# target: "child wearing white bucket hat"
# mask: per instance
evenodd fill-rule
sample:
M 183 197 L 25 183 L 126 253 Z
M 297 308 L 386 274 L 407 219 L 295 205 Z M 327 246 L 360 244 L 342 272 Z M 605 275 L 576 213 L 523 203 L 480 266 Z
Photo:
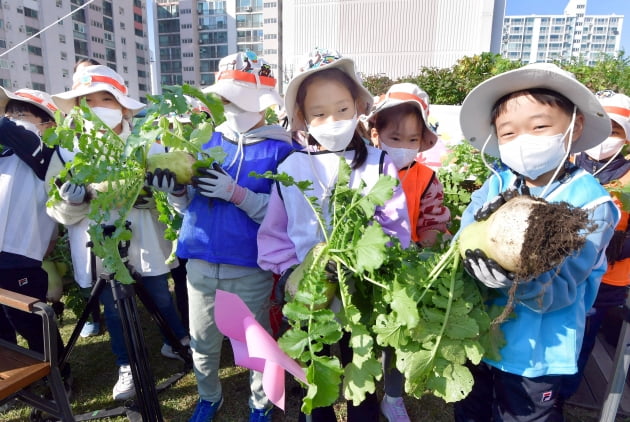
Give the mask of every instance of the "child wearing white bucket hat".
M 584 368 L 593 349 L 598 331 L 602 327 L 609 310 L 620 307 L 625 303 L 630 283 L 630 237 L 628 233 L 630 226 L 630 214 L 624 210 L 620 201 L 613 192 L 613 198 L 621 211 L 621 217 L 606 251 L 608 267 L 602 279 L 594 304 L 588 313 L 583 343 L 578 362 L 578 372 L 564 383 L 561 399 L 566 400 L 577 390 L 581 381 Z M 613 131 L 602 143 L 579 154 L 575 159 L 576 164 L 595 176 L 603 186 L 624 187 L 630 183 L 630 162 L 622 153 L 623 147 L 629 142 L 630 132 L 630 97 L 606 89 L 596 94 L 599 100 L 610 119 Z
M 468 142 L 485 153 L 501 158 L 508 168 L 492 175 L 472 196 L 471 202 L 462 215 L 461 229 L 477 219 L 485 219 L 505 201 L 504 192 L 527 194 L 553 202 L 565 202 L 573 206 L 588 209 L 591 221 L 597 229 L 586 234 L 585 246 L 565 259 L 555 268 L 534 278 L 514 284 L 514 277 L 479 251 L 467 250 L 464 265 L 468 273 L 487 287 L 497 291 L 488 305 L 506 307 L 509 288 L 514 287 L 514 314 L 499 325 L 506 340 L 498 358 L 485 357 L 479 365 L 468 365 L 474 377 L 473 389 L 467 397 L 454 405 L 455 421 L 524 420 L 564 420 L 558 399 L 563 381 L 577 370 L 577 362 L 584 331 L 585 312 L 593 303 L 602 275 L 606 269 L 605 250 L 619 219 L 619 213 L 608 193 L 594 177 L 568 160 L 569 154 L 587 150 L 601 143 L 610 133 L 610 122 L 597 98 L 570 73 L 552 64 L 541 63 L 529 65 L 497 75 L 481 83 L 468 94 L 463 103 L 460 116 L 462 130 Z
M 379 97 L 367 119 L 372 143 L 386 152 L 398 169 L 403 189 L 406 197 L 411 227 L 411 239 L 422 247 L 430 247 L 434 245 L 439 233 L 446 233 L 450 215 L 449 209 L 443 205 L 443 188 L 434 171 L 416 160 L 418 153 L 428 150 L 437 143 L 437 135 L 428 121 L 429 109 L 429 95 L 415 84 L 409 83 L 392 84 L 387 93 Z M 385 395 L 380 406 L 388 421 L 409 421 L 402 396 L 404 383 L 403 375 L 395 368 L 395 357 L 393 351 L 386 349 L 383 354 L 384 380 Z
M 310 67 L 290 81 L 285 96 L 285 105 L 290 126 L 292 131 L 307 130 L 308 144 L 304 149 L 294 152 L 282 162 L 278 169 L 278 173 L 287 173 L 297 181 L 313 181 L 312 190 L 308 190 L 308 195 L 317 199 L 317 205 L 324 210 L 328 209 L 330 194 L 336 183 L 341 156 L 351 166 L 350 185 L 355 188 L 365 181 L 367 192 L 376 182 L 382 173 L 397 178 L 397 169 L 385 153 L 367 144 L 357 131 L 358 116 L 369 113 L 373 97 L 363 86 L 355 71 L 354 63 L 351 59 L 327 53 L 322 51 L 318 60 L 313 60 Z M 285 281 L 295 266 L 301 263 L 313 247 L 324 239 L 318 228 L 317 217 L 299 190 L 295 186 L 286 187 L 279 183 L 274 185 L 269 202 L 269 208 L 262 223 L 258 236 L 259 255 L 258 260 L 260 267 L 282 275 L 280 280 Z M 404 193 L 398 185 L 393 192 L 392 198 L 376 209 L 375 217 L 386 233 L 397 237 L 405 248 L 410 244 L 409 223 Z M 356 406 L 349 402 L 347 421 L 352 422 L 379 421 L 378 403 L 375 394 L 367 394 L 364 400 Z M 336 420 L 333 406 L 312 409 L 312 422 Z M 340 341 L 342 364 L 346 365 L 352 358 L 352 350 L 349 346 L 349 335 L 344 335 Z M 340 306 L 339 298 L 334 298 L 330 308 Z M 305 420 L 305 415 L 300 414 L 300 421 Z
M 126 216 L 131 225 L 132 236 L 129 246 L 129 262 L 141 276 L 147 291 L 174 334 L 185 347 L 189 342 L 188 334 L 177 313 L 168 285 L 168 277 L 171 267 L 167 262 L 171 253 L 172 243 L 164 238 L 166 226 L 158 220 L 151 192 L 141 196 Z M 62 111 L 69 113 L 84 100 L 93 113 L 107 128 L 99 126 L 97 138 L 91 142 L 110 142 L 108 128 L 124 141 L 131 134 L 131 117 L 143 108 L 144 104 L 128 96 L 128 89 L 122 77 L 110 68 L 100 65 L 80 66 L 73 76 L 73 89 L 53 96 L 53 101 Z M 89 292 L 100 271 L 101 261 L 92 256 L 90 249 L 86 247 L 90 239 L 88 230 L 95 223 L 87 217 L 90 195 L 97 195 L 101 187 L 76 185 L 69 180 L 63 183 L 60 189 L 61 201 L 56 202 L 46 211 L 57 221 L 67 226 L 76 281 L 84 292 Z M 105 288 L 99 297 L 104 306 L 104 314 L 110 336 L 110 342 L 118 367 L 118 380 L 112 391 L 114 400 L 124 400 L 135 396 L 135 387 L 123 333 L 123 327 L 111 289 Z M 164 334 L 161 355 L 170 358 L 177 358 Z M 71 161 L 77 151 L 61 150 L 63 162 Z M 152 145 L 149 154 L 164 152 L 164 147 L 156 143 Z M 109 224 L 119 216 L 114 207 Z
M 42 267 L 42 261 L 57 232 L 56 224 L 46 213 L 46 203 L 48 199 L 48 176 L 55 150 L 44 145 L 40 135 L 47 129 L 54 126 L 54 114 L 57 109 L 48 94 L 39 90 L 21 89 L 14 92 L 0 87 L 0 120 L 0 228 L 0 288 L 36 298 L 47 303 L 48 275 Z M 43 353 L 45 348 L 41 333 L 41 319 L 35 315 L 29 315 L 0 305 L 0 338 L 16 343 L 16 332 L 25 337 L 31 350 Z M 70 367 L 66 364 L 62 371 L 65 381 L 69 383 Z M 63 353 L 63 343 L 61 336 L 57 335 L 57 353 Z
M 278 164 L 294 149 L 289 134 L 280 126 L 266 124 L 264 117 L 265 109 L 274 105 L 282 106 L 282 100 L 275 90 L 276 80 L 270 74 L 262 59 L 249 55 L 246 66 L 243 52 L 221 59 L 216 83 L 203 91 L 218 95 L 224 103 L 226 121 L 219 125 L 209 140 L 202 147 L 205 151 L 219 146 L 227 155 L 223 163 L 215 163 L 211 167 L 197 169 L 199 176 L 194 178 L 194 186 L 187 189 L 177 185 L 172 172 L 167 169 L 158 169 L 146 177 L 152 186 L 169 193 L 169 200 L 184 214 L 177 245 L 177 257 L 187 259 L 188 300 L 190 309 L 189 324 L 192 340 L 193 360 L 199 398 L 190 422 L 213 421 L 224 400 L 218 372 L 223 336 L 218 330 L 214 318 L 214 301 L 217 288 L 239 295 L 260 323 L 269 330 L 269 301 L 273 284 L 273 274 L 258 267 L 256 237 L 260 223 L 266 212 L 272 180 L 251 177 L 250 173 L 276 172 Z M 250 371 L 250 422 L 271 422 L 273 406 L 262 389 L 262 372 Z

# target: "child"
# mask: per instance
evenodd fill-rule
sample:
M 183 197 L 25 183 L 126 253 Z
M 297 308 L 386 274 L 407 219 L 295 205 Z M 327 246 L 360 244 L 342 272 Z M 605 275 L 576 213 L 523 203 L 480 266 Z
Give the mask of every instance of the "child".
M 373 144 L 386 152 L 399 170 L 399 177 L 406 195 L 412 229 L 411 234 L 413 241 L 424 247 L 431 247 L 435 243 L 438 233 L 446 233 L 451 211 L 443 205 L 443 188 L 434 171 L 416 160 L 418 153 L 427 151 L 437 143 L 437 135 L 428 121 L 429 105 L 428 95 L 414 84 L 408 83 L 394 84 L 375 106 L 368 118 L 370 135 Z
M 42 267 L 42 260 L 56 231 L 56 224 L 46 213 L 46 203 L 48 199 L 47 176 L 54 150 L 44 146 L 40 135 L 47 129 L 54 126 L 54 114 L 57 109 L 47 93 L 30 89 L 22 89 L 12 92 L 0 87 L 0 114 L 5 115 L 0 120 L 0 193 L 0 288 L 36 298 L 45 303 L 49 277 Z M 42 323 L 40 317 L 0 306 L 0 336 L 7 341 L 17 342 L 16 332 L 26 339 L 30 349 L 43 353 L 45 348 L 42 335 Z M 70 387 L 70 367 L 66 364 L 62 371 L 67 391 Z M 63 341 L 57 333 L 58 354 L 63 353 Z
M 352 169 L 350 184 L 356 188 L 363 179 L 367 184 L 366 189 L 370 189 L 382 173 L 397 178 L 397 170 L 385 153 L 367 145 L 356 131 L 359 115 L 367 114 L 372 104 L 372 96 L 362 85 L 356 74 L 352 59 L 336 57 L 332 60 L 318 61 L 309 69 L 292 79 L 287 88 L 285 99 L 287 113 L 292 131 L 308 130 L 308 144 L 303 150 L 294 152 L 278 167 L 278 173 L 287 173 L 297 181 L 309 180 L 314 182 L 309 195 L 318 198 L 322 209 L 327 209 L 326 201 L 335 185 L 340 156 L 344 157 Z M 274 183 L 267 213 L 261 225 L 258 237 L 259 256 L 258 261 L 261 268 L 281 274 L 302 261 L 309 250 L 324 239 L 317 229 L 316 218 L 301 192 L 294 187 L 286 187 Z M 398 186 L 393 193 L 393 197 L 377 210 L 376 217 L 386 233 L 399 237 L 403 246 L 407 247 L 410 241 L 409 223 L 404 192 Z M 378 421 L 378 405 L 375 394 L 369 394 L 359 406 L 348 405 L 348 422 Z M 332 407 L 313 409 L 312 420 L 316 422 L 336 420 Z M 346 337 L 341 343 L 342 361 L 344 365 L 351 359 Z
M 142 281 L 165 320 L 184 346 L 190 341 L 177 313 L 168 285 L 169 266 L 165 262 L 171 253 L 171 242 L 163 238 L 165 226 L 158 221 L 154 203 L 150 197 L 141 197 L 126 217 L 131 223 L 132 236 L 129 247 L 129 262 L 142 277 Z M 68 113 L 84 98 L 87 104 L 102 121 L 123 139 L 129 137 L 131 117 L 145 106 L 126 95 L 127 88 L 122 77 L 106 66 L 93 65 L 81 67 L 73 76 L 73 90 L 52 96 L 61 111 Z M 100 272 L 100 260 L 95 261 L 96 273 L 92 273 L 92 259 L 87 244 L 89 240 L 88 229 L 93 222 L 86 217 L 89 206 L 87 202 L 86 188 L 67 181 L 59 188 L 63 201 L 48 209 L 50 215 L 58 221 L 68 226 L 68 231 L 76 282 L 83 288 L 90 287 Z M 136 394 L 120 318 L 111 289 L 104 288 L 99 298 L 104 306 L 104 314 L 110 336 L 112 350 L 116 357 L 116 362 L 119 367 L 119 378 L 113 389 L 113 400 L 125 400 Z M 168 358 L 178 358 L 165 338 L 161 353 Z M 72 160 L 73 152 L 62 150 L 62 161 Z M 163 152 L 163 147 L 156 145 L 151 149 L 157 152 Z
M 606 268 L 605 249 L 620 215 L 610 197 L 593 176 L 567 161 L 569 154 L 586 150 L 599 144 L 610 134 L 610 123 L 596 97 L 570 73 L 550 64 L 542 63 L 530 65 L 492 77 L 471 91 L 463 103 L 460 116 L 462 130 L 468 141 L 483 152 L 499 158 L 508 166 L 507 170 L 496 172 L 472 196 L 471 203 L 463 213 L 461 227 L 465 227 L 476 219 L 484 219 L 505 200 L 502 194 L 508 189 L 554 202 L 566 202 L 573 206 L 588 209 L 596 230 L 586 234 L 586 243 L 580 251 L 568 257 L 554 269 L 530 280 L 521 280 L 512 292 L 516 295 L 512 316 L 499 325 L 506 340 L 498 361 L 486 358 L 478 365 L 470 367 L 474 377 L 474 388 L 465 399 L 454 404 L 455 421 L 488 421 L 563 420 L 561 409 L 556 404 L 563 379 L 577 371 L 577 361 L 584 330 L 585 310 L 592 306 L 602 275 Z M 491 300 L 490 305 L 504 307 L 514 278 L 482 253 L 468 250 L 464 266 L 471 276 L 498 293 Z
M 188 296 L 190 311 L 189 320 L 194 368 L 200 398 L 190 422 L 211 422 L 224 401 L 218 373 L 223 336 L 217 329 L 214 318 L 214 300 L 217 289 L 228 291 L 239 295 L 260 323 L 269 330 L 269 300 L 273 283 L 272 273 L 257 267 L 256 237 L 260 222 L 265 214 L 272 181 L 250 177 L 250 172 L 262 173 L 276 170 L 277 165 L 293 150 L 289 134 L 281 126 L 265 124 L 264 114 L 266 108 L 275 104 L 282 105 L 282 100 L 275 90 L 276 80 L 270 76 L 263 76 L 267 69 L 256 66 L 260 61 L 249 60 L 249 66 L 245 65 L 241 52 L 221 59 L 216 83 L 204 90 L 219 95 L 224 104 L 226 122 L 216 127 L 216 131 L 203 148 L 221 147 L 227 154 L 223 164 L 197 170 L 203 175 L 195 180 L 196 189 L 185 189 L 175 184 L 173 174 L 167 169 L 160 169 L 146 176 L 152 186 L 170 193 L 169 199 L 177 209 L 183 212 L 183 221 L 177 245 L 177 256 L 188 260 L 187 266 Z M 262 389 L 262 372 L 250 371 L 250 422 L 271 422 L 273 407 Z
M 450 215 L 449 209 L 443 205 L 443 188 L 432 169 L 416 161 L 418 153 L 430 149 L 437 141 L 437 136 L 428 122 L 429 106 L 429 96 L 416 85 L 409 83 L 394 84 L 385 95 L 381 96 L 368 117 L 370 138 L 373 144 L 386 152 L 398 169 L 403 189 L 406 197 L 411 227 L 411 239 L 422 247 L 432 247 L 436 241 L 439 233 L 446 233 Z M 385 396 L 381 404 L 381 411 L 389 421 L 409 421 L 402 397 L 404 381 L 402 374 L 393 366 L 393 351 L 387 348 L 383 354 Z
M 609 310 L 624 305 L 627 295 L 630 282 L 630 239 L 628 232 L 630 216 L 628 212 L 621 210 L 621 219 L 606 250 L 608 268 L 602 279 L 594 304 L 588 314 L 584 339 L 578 362 L 578 372 L 567 379 L 563 386 L 561 399 L 566 400 L 578 389 L 584 369 L 594 346 L 597 334 Z M 627 142 L 630 132 L 630 98 L 623 94 L 618 94 L 611 91 L 604 91 L 597 95 L 609 117 L 612 125 L 612 134 L 600 144 L 577 155 L 576 164 L 595 176 L 602 185 L 626 186 L 630 181 L 630 161 L 622 155 L 622 149 Z

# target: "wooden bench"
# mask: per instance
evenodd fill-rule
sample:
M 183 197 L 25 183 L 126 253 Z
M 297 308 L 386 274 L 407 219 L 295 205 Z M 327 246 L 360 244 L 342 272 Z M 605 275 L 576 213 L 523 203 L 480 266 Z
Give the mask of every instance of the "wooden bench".
M 0 288 L 0 304 L 28 313 L 40 315 L 42 319 L 42 333 L 44 341 L 44 353 L 38 353 L 7 341 L 0 339 L 0 404 L 12 399 L 17 398 L 38 409 L 64 421 L 75 421 L 72 413 L 59 368 L 57 364 L 57 328 L 54 312 L 50 306 L 33 298 Z M 30 391 L 27 387 L 45 378 L 52 393 L 52 401 Z

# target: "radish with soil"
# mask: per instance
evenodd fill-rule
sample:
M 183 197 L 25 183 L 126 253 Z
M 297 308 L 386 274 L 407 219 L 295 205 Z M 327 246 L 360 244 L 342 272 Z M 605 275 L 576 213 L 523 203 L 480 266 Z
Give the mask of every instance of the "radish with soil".
M 367 193 L 346 187 L 348 166 L 342 160 L 339 179 L 331 198 L 331 226 L 320 223 L 326 240 L 314 247 L 290 278 L 290 292 L 283 310 L 290 327 L 279 340 L 280 347 L 307 368 L 308 391 L 301 410 L 307 413 L 316 407 L 326 406 L 337 400 L 341 383 L 343 396 L 357 405 L 372 391 L 383 373 L 378 358 L 383 347 L 395 349 L 397 367 L 405 376 L 405 392 L 417 398 L 429 392 L 451 403 L 463 399 L 472 389 L 473 379 L 465 363 L 478 364 L 483 357 L 497 358 L 503 339 L 501 331 L 494 329 L 476 283 L 467 282 L 461 265 L 460 250 L 482 249 L 491 257 L 515 272 L 517 280 L 528 280 L 546 268 L 550 269 L 583 245 L 589 225 L 587 212 L 562 204 L 550 204 L 536 198 L 520 197 L 509 201 L 486 221 L 470 224 L 444 253 L 421 252 L 412 248 L 402 249 L 396 241 L 383 233 L 379 225 L 373 220 L 374 204 L 385 200 L 393 185 L 385 176 Z M 320 355 L 322 347 L 338 343 L 343 331 L 349 333 L 354 360 L 343 367 L 336 358 Z M 334 312 L 328 307 L 330 290 L 335 290 L 342 309 Z M 264 175 L 282 183 L 297 185 L 287 175 Z M 330 283 L 326 275 L 332 265 L 337 283 Z M 521 235 L 510 235 L 515 230 L 520 230 Z M 543 268 L 540 257 L 548 261 Z

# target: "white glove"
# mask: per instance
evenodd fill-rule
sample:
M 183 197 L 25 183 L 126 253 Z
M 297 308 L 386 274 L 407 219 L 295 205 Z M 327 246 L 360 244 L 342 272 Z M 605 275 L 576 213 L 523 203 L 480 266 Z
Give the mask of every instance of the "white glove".
M 198 171 L 202 176 L 196 178 L 197 188 L 200 194 L 209 198 L 218 198 L 230 202 L 242 202 L 245 195 L 244 189 L 235 182 L 232 177 L 223 171 L 218 169 L 218 166 L 214 166 L 214 169 L 208 168 L 199 168 Z M 236 199 L 240 197 L 240 201 Z
M 73 183 L 69 181 L 65 181 L 59 188 L 59 193 L 62 199 L 67 202 L 73 205 L 77 205 L 83 203 L 86 195 L 86 189 L 84 185 L 78 185 Z
M 185 186 L 177 183 L 175 173 L 167 169 L 161 169 L 157 168 L 153 173 L 147 171 L 146 178 L 146 182 L 148 186 L 157 190 L 171 194 L 180 195 L 185 191 Z
M 508 272 L 497 264 L 494 260 L 487 258 L 483 252 L 479 250 L 466 250 L 466 257 L 464 260 L 464 266 L 467 272 L 486 286 L 490 288 L 503 288 L 511 286 L 513 284 L 514 274 Z

